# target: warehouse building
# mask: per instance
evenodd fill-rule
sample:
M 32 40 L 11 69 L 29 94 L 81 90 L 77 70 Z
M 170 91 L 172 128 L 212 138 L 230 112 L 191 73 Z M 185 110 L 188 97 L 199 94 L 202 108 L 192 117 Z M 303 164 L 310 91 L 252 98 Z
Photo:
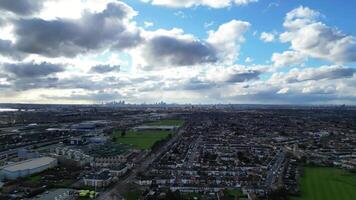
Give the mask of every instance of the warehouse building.
M 11 164 L 4 166 L 1 170 L 1 176 L 6 179 L 13 180 L 14 180 L 20 177 L 25 177 L 33 174 L 38 173 L 50 168 L 57 166 L 57 160 L 56 158 L 46 157 L 40 157 L 42 158 L 37 158 L 24 161 Z
M 178 129 L 180 127 L 178 126 L 151 126 L 141 125 L 143 126 L 138 126 L 133 128 L 134 131 L 174 131 Z

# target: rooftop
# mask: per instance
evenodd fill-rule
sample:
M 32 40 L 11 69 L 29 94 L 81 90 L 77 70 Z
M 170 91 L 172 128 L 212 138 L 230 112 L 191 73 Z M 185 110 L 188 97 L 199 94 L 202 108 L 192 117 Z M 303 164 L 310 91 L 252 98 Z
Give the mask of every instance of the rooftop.
M 55 159 L 56 158 L 46 157 L 40 157 L 42 158 L 37 158 L 24 161 L 11 164 L 8 165 L 4 167 L 3 166 L 3 170 L 10 171 L 16 171 L 29 169 L 33 169 L 50 163 L 54 161 Z

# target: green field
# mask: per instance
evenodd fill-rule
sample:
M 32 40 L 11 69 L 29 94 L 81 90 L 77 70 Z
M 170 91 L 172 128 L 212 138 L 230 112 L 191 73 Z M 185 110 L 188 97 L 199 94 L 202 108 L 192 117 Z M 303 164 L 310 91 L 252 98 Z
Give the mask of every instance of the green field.
M 121 136 L 121 131 L 116 131 L 115 135 L 116 141 L 117 143 L 128 144 L 140 149 L 150 149 L 156 141 L 158 141 L 167 138 L 170 133 L 172 132 L 168 131 L 130 131 L 132 130 L 128 131 L 124 137 Z
M 236 199 L 236 198 L 244 196 L 241 190 L 235 189 L 228 189 L 224 190 L 224 196 L 228 197 L 228 199 Z
M 143 125 L 154 126 L 182 126 L 184 124 L 184 120 L 176 119 L 163 119 L 165 120 L 161 120 L 153 122 L 146 123 Z
M 124 193 L 123 196 L 126 198 L 124 199 L 131 200 L 135 200 L 139 199 L 142 195 L 143 192 L 140 190 L 136 190 L 138 191 L 132 191 Z
M 290 200 L 352 200 L 356 199 L 356 174 L 349 173 L 343 170 L 331 168 L 311 167 L 306 167 L 304 173 L 304 175 L 301 181 L 301 185 L 302 197 L 294 197 Z

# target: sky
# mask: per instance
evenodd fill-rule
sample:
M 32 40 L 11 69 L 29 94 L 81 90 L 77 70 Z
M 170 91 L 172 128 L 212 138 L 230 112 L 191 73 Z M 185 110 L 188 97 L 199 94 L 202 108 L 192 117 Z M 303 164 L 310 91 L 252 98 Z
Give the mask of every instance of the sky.
M 339 104 L 356 105 L 356 29 L 355 12 L 356 2 L 329 0 L 142 0 L 0 0 L 0 103 L 19 103 L 88 104 L 123 100 L 130 103 L 153 103 L 163 101 L 167 103 L 196 104 Z

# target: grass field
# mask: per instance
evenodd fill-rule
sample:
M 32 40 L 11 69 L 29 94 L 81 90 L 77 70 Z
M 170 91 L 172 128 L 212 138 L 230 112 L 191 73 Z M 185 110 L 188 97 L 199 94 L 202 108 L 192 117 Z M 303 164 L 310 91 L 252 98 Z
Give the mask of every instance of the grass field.
M 224 191 L 224 195 L 225 199 L 230 199 L 232 200 L 237 198 L 242 197 L 244 196 L 241 190 L 235 189 L 227 189 L 225 190 Z
M 124 193 L 123 196 L 126 198 L 124 199 L 131 200 L 135 200 L 139 199 L 139 198 L 142 194 L 143 192 L 139 190 L 135 191 L 132 191 Z
M 150 149 L 156 141 L 158 141 L 167 138 L 168 136 L 171 132 L 169 131 L 127 131 L 126 135 L 123 137 L 121 137 L 121 131 L 116 131 L 115 136 L 117 144 L 118 143 L 133 145 L 135 147 L 141 149 Z
M 352 200 L 356 199 L 356 175 L 339 169 L 330 168 L 310 167 L 306 167 L 304 173 L 304 175 L 301 181 L 301 185 L 302 197 L 292 197 L 291 200 Z
M 39 183 L 42 179 L 42 177 L 40 175 L 36 174 L 34 175 L 33 175 L 27 178 L 26 180 L 30 181 L 32 183 Z
M 153 122 L 146 123 L 143 125 L 159 126 L 182 126 L 184 124 L 184 120 L 176 119 L 163 119 L 165 120 L 161 120 Z

